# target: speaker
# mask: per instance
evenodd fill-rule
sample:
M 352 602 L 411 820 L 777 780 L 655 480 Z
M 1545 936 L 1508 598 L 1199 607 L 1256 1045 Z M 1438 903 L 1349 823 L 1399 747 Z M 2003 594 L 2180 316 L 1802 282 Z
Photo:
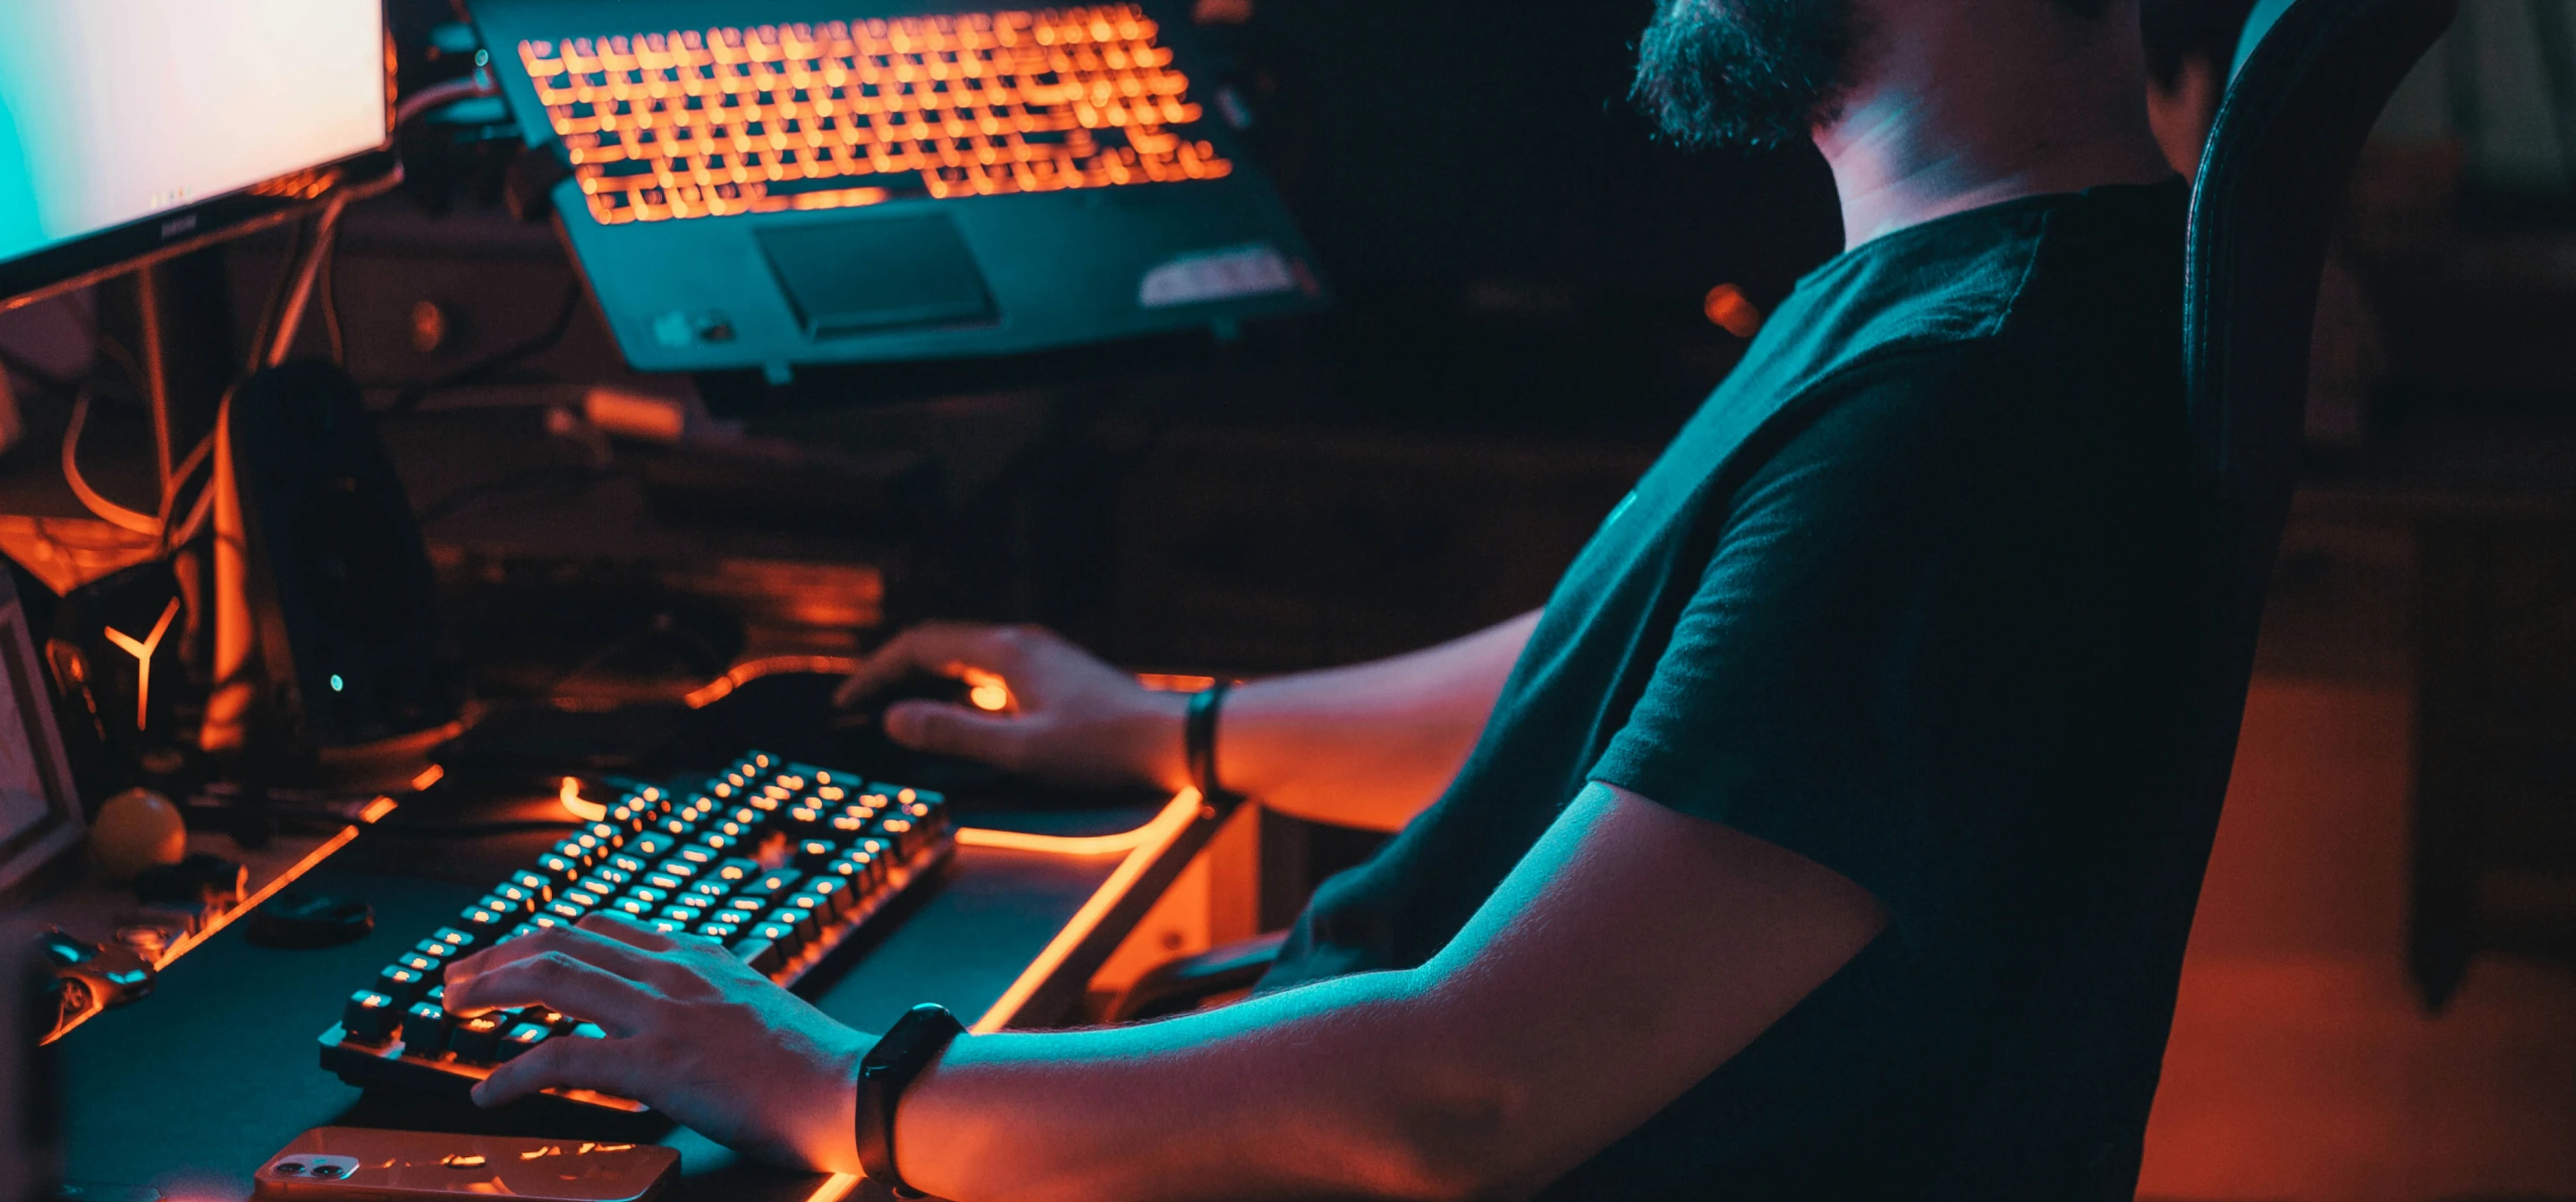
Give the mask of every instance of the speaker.
M 465 665 L 436 597 L 432 571 L 410 504 L 355 382 L 335 366 L 317 360 L 261 371 L 237 390 L 220 415 L 214 457 L 214 680 L 200 740 L 206 751 L 266 762 L 275 778 L 441 743 L 458 730 L 467 692 Z

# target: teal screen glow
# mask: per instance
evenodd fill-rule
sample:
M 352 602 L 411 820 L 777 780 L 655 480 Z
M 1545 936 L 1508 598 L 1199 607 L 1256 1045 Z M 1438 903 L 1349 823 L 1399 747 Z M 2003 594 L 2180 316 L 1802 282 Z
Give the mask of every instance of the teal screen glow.
M 385 56 L 380 0 L 0 0 L 0 262 L 241 190 L 259 182 L 361 153 L 385 142 Z

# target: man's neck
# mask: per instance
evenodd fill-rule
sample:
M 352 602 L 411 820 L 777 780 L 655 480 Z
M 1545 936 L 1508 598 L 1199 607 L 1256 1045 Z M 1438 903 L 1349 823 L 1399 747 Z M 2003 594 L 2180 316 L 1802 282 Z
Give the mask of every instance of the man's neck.
M 1939 217 L 2025 196 L 2073 191 L 2104 184 L 2157 182 L 2172 175 L 2146 116 L 2144 70 L 2116 12 L 2091 28 L 2048 14 L 2043 0 L 1918 4 L 1897 0 L 1883 8 L 1869 38 L 1870 67 L 1834 122 L 1814 135 L 1837 180 L 1848 247 Z

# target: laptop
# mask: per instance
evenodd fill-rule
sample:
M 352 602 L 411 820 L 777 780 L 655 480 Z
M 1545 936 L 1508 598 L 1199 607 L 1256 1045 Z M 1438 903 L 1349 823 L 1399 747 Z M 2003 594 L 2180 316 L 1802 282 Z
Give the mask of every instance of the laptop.
M 476 0 L 472 11 L 530 148 L 559 155 L 571 173 L 552 192 L 567 238 L 625 356 L 640 371 L 759 370 L 783 385 L 800 365 L 1012 354 L 1311 310 L 1328 299 L 1305 244 L 1272 184 L 1246 156 L 1233 121 L 1241 105 L 1210 77 L 1184 11 L 1146 2 L 1036 9 L 1004 0 L 819 3 L 804 0 Z

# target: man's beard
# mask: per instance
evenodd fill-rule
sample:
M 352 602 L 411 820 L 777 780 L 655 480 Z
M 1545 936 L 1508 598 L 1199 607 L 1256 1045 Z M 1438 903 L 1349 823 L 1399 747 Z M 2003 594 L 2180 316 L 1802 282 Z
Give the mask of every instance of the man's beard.
M 1688 147 L 1765 147 L 1801 139 L 1838 115 L 1859 33 L 1852 0 L 1661 0 L 1657 16 L 1643 37 L 1632 99 L 1657 121 L 1665 135 Z

